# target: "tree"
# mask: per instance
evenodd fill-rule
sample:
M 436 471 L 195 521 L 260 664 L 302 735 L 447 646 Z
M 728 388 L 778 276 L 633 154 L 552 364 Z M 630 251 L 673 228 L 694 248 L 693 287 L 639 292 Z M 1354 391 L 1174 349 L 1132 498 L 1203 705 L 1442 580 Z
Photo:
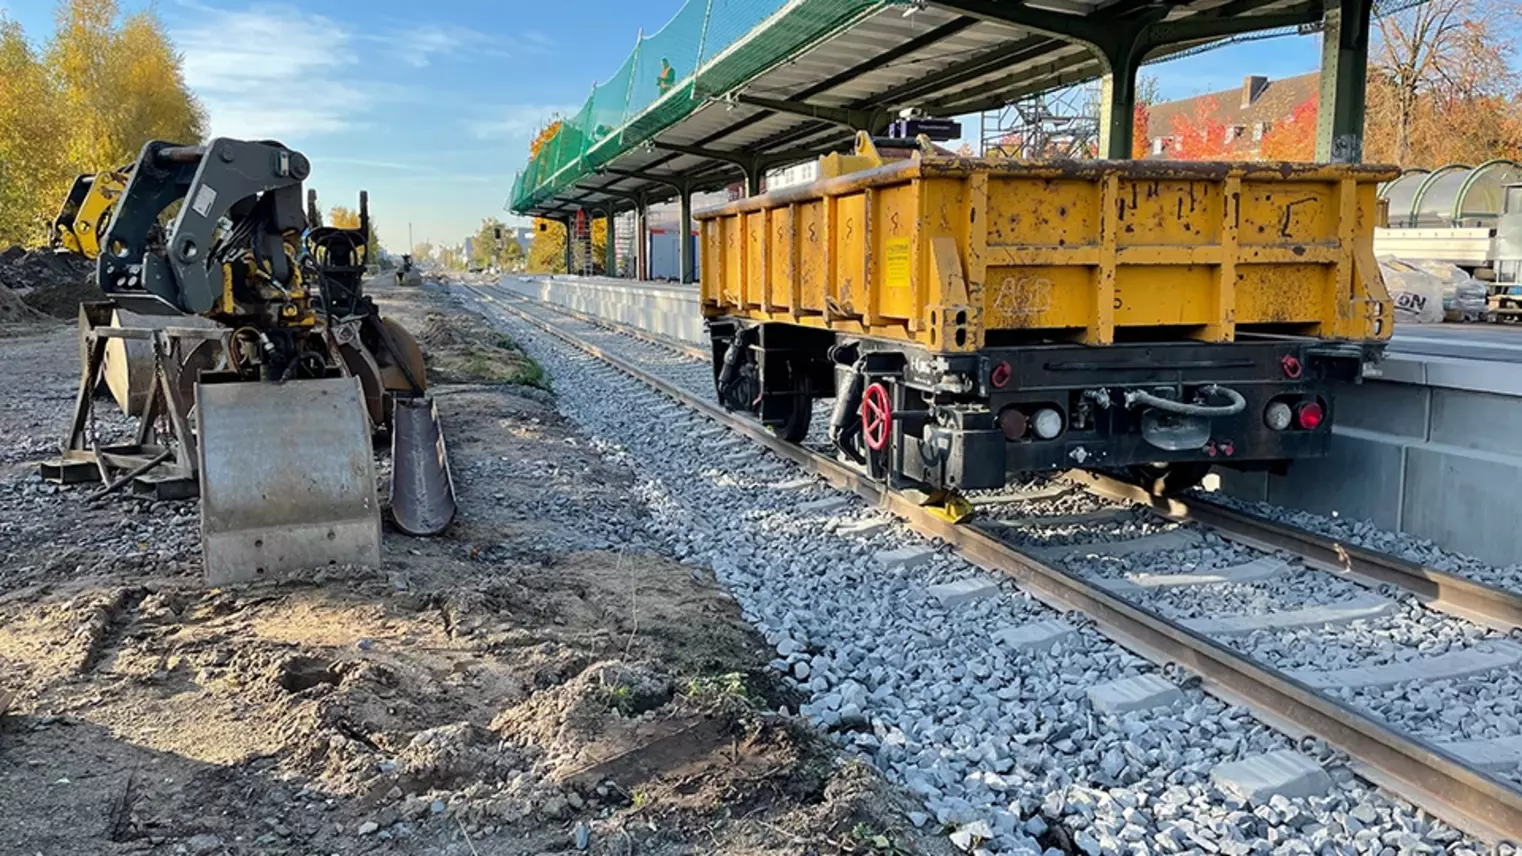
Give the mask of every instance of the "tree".
M 567 229 L 558 221 L 543 219 L 535 219 L 533 227 L 535 231 L 528 255 L 528 271 L 542 273 L 566 273 L 565 254 Z M 591 248 L 590 266 L 595 273 L 604 273 L 607 228 L 605 218 L 593 217 L 589 214 Z
M 447 270 L 455 271 L 464 269 L 466 265 L 465 255 L 462 246 L 446 246 L 437 249 L 437 259 L 439 264 Z
M 1517 11 L 1515 0 L 1429 0 L 1421 5 L 1378 19 L 1379 42 L 1370 61 L 1365 158 L 1394 162 L 1402 166 L 1434 166 L 1453 161 L 1475 162 L 1516 153 L 1522 146 L 1517 118 L 1519 79 L 1508 60 L 1516 54 L 1514 19 Z
M 1132 159 L 1145 159 L 1151 152 L 1151 142 L 1149 134 L 1150 126 L 1150 104 L 1138 102 L 1134 108 L 1132 154 Z
M 76 175 L 112 169 L 134 161 L 146 141 L 158 139 L 194 144 L 204 139 L 205 114 L 184 83 L 181 60 L 152 9 L 122 18 L 115 0 L 59 0 L 55 33 L 39 57 L 17 23 L 0 16 L 0 244 L 42 242 L 46 226 Z
M 94 172 L 133 161 L 144 143 L 153 138 L 194 144 L 204 138 L 205 114 L 184 83 L 182 57 L 174 49 L 158 18 L 147 10 L 122 19 L 116 0 L 61 0 L 56 15 L 57 30 L 47 50 L 47 63 L 67 117 L 65 151 L 78 172 Z
M 528 270 L 537 273 L 566 273 L 565 256 L 566 231 L 563 223 L 537 217 L 533 222 L 534 235 L 530 247 L 528 257 Z
M 52 142 L 63 123 L 47 71 L 30 46 L 19 25 L 0 16 L 0 248 L 13 243 L 34 244 L 43 240 L 49 215 L 56 210 L 73 177 L 62 151 Z
M 360 218 L 356 212 L 344 206 L 335 206 L 330 209 L 328 217 L 328 223 L 331 227 L 346 229 L 360 229 Z
M 1171 133 L 1177 142 L 1171 153 L 1174 158 L 1185 160 L 1209 160 L 1222 158 L 1228 150 L 1225 124 L 1217 118 L 1219 106 L 1214 96 L 1198 99 L 1192 115 L 1175 116 L 1172 121 Z
M 1317 134 L 1318 95 L 1314 95 L 1293 108 L 1289 116 L 1274 123 L 1261 141 L 1260 156 L 1267 160 L 1308 162 L 1314 160 Z
M 411 253 L 415 262 L 419 263 L 436 261 L 434 245 L 425 241 L 417 244 L 411 249 Z
M 495 218 L 486 218 L 472 241 L 472 257 L 469 261 L 476 266 L 495 266 L 506 269 L 514 266 L 525 258 L 523 251 L 517 240 L 513 229 Z
M 1150 125 L 1151 115 L 1151 107 L 1159 98 L 1159 79 L 1153 75 L 1139 75 L 1136 82 L 1135 106 L 1133 116 L 1133 128 L 1132 159 L 1144 159 L 1151 153 Z
M 509 269 L 521 269 L 526 261 L 526 254 L 521 244 L 515 238 L 507 241 L 504 247 L 504 258 L 505 266 Z
M 351 229 L 359 229 L 361 225 L 360 218 L 357 212 L 344 206 L 335 206 L 330 209 L 327 220 L 328 225 L 336 228 Z M 367 254 L 366 258 L 376 263 L 380 258 L 380 245 L 376 221 L 373 215 L 369 219 L 369 231 L 366 250 Z
M 528 270 L 543 273 L 565 273 L 566 228 L 556 221 L 538 218 L 533 221 L 534 236 L 528 254 Z M 592 256 L 591 263 L 600 270 L 605 259 L 606 235 L 606 220 L 596 217 L 591 224 Z M 563 124 L 558 118 L 545 127 L 530 143 L 530 157 L 534 156 L 560 132 Z

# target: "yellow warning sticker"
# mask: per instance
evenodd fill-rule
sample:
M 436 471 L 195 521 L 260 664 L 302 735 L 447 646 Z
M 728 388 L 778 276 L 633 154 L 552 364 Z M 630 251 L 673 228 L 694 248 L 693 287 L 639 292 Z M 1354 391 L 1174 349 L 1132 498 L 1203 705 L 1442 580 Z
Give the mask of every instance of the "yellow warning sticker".
M 911 240 L 906 237 L 886 240 L 884 247 L 884 281 L 887 289 L 908 289 L 911 284 Z

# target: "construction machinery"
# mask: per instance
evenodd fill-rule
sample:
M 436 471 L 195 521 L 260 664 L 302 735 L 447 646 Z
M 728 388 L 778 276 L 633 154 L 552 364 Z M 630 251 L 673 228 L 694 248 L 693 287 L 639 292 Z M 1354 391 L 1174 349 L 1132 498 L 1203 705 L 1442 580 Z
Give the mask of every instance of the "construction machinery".
M 127 183 L 133 165 L 128 165 L 119 169 L 77 176 L 50 227 L 49 243 L 55 251 L 77 253 L 93 260 L 99 256 L 99 237 L 107 228 L 116 203 Z
M 417 287 L 422 285 L 421 274 L 410 254 L 403 254 L 401 263 L 396 272 L 396 282 L 398 286 L 406 286 Z
M 61 456 L 40 466 L 44 477 L 58 482 L 103 481 L 102 493 L 128 485 L 161 496 L 200 495 L 203 552 L 208 584 L 259 579 L 289 570 L 334 564 L 378 565 L 381 524 L 372 443 L 388 436 L 391 442 L 390 509 L 396 526 L 411 535 L 440 533 L 454 515 L 455 501 L 438 415 L 428 396 L 421 350 L 406 329 L 381 315 L 363 289 L 369 221 L 367 194 L 361 193 L 359 229 L 324 226 L 302 208 L 302 184 L 311 171 L 307 158 L 277 142 L 218 138 L 197 147 L 154 140 L 144 147 L 115 206 L 97 261 L 97 282 L 112 300 L 80 307 L 82 384 Z M 141 342 L 151 356 L 150 377 L 134 442 L 108 447 L 94 428 L 93 391 L 101 379 L 108 342 Z M 138 326 L 112 325 L 123 311 L 151 321 Z

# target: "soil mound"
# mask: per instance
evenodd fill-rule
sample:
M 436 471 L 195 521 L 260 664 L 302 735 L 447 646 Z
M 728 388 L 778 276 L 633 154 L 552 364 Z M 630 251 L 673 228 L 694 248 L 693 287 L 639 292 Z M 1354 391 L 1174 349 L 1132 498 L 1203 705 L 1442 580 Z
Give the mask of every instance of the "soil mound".
M 19 247 L 13 246 L 0 253 L 0 322 L 17 322 L 40 319 L 45 316 L 67 319 L 76 317 L 80 301 L 104 299 L 104 294 L 93 282 L 94 264 L 79 255 L 57 253 L 49 249 L 26 251 Z

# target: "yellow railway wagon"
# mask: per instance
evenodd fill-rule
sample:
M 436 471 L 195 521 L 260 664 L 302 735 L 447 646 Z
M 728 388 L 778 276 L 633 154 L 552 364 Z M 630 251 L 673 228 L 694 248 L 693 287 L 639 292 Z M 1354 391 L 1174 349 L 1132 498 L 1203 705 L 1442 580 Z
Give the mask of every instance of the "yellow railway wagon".
M 893 151 L 861 136 L 855 154 L 823 158 L 820 180 L 701 211 L 701 306 L 712 330 L 719 398 L 734 409 L 749 409 L 785 435 L 803 436 L 812 398 L 837 397 L 831 440 L 880 475 L 942 488 L 1002 485 L 1006 473 L 1071 466 L 1124 467 L 1188 483 L 1213 462 L 1262 467 L 1326 453 L 1333 380 L 1355 380 L 1393 330 L 1393 308 L 1372 253 L 1377 183 L 1396 176 L 1394 168 L 1373 165 L 1143 161 L 1009 161 L 937 156 L 927 140 Z

